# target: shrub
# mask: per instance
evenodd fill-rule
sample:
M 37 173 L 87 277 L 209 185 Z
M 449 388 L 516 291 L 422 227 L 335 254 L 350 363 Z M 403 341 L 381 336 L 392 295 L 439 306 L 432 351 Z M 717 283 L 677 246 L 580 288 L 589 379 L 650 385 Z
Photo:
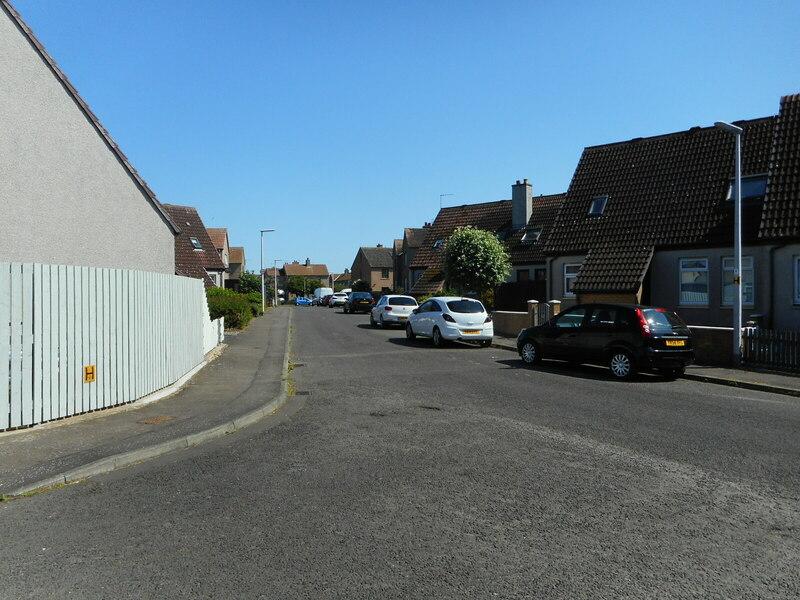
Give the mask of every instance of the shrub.
M 240 329 L 246 327 L 254 315 L 254 310 L 252 304 L 246 295 L 221 288 L 212 288 L 207 291 L 207 297 L 210 317 L 213 320 L 224 316 L 226 328 L 231 328 Z M 260 311 L 260 293 L 258 310 Z
M 249 303 L 254 316 L 259 316 L 263 314 L 262 307 L 262 297 L 260 292 L 251 292 L 244 295 Z

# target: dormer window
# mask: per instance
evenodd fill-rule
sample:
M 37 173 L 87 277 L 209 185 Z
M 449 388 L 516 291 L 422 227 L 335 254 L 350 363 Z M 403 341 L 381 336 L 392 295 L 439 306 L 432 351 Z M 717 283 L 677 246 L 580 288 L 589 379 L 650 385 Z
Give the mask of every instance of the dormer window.
M 532 243 L 538 241 L 541 235 L 543 228 L 541 227 L 528 227 L 525 232 L 521 240 L 522 243 Z
M 444 240 L 443 238 L 437 238 L 433 246 L 433 249 L 439 249 L 442 244 Z
M 597 217 L 602 215 L 604 211 L 608 199 L 607 195 L 593 197 L 590 205 L 588 215 L 591 217 Z
M 754 175 L 742 176 L 741 180 L 742 190 L 742 201 L 755 200 L 763 200 L 766 191 L 767 181 L 767 174 Z M 731 178 L 726 199 L 726 201 L 733 201 L 734 188 L 735 184 L 735 179 Z
M 190 240 L 192 245 L 195 250 L 202 250 L 202 246 L 198 239 L 195 237 L 191 237 L 189 238 Z

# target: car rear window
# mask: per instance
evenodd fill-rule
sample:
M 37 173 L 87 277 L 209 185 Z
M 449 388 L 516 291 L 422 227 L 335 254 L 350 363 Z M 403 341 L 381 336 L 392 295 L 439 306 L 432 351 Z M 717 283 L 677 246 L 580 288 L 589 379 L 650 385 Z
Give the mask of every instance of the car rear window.
M 364 292 L 356 292 L 352 294 L 352 298 L 355 299 L 372 299 L 372 295 L 370 293 Z
M 681 319 L 673 312 L 661 309 L 662 310 L 652 309 L 644 309 L 642 312 L 647 322 L 654 331 L 661 330 L 666 330 L 671 331 L 673 327 L 685 327 L 685 325 Z
M 483 306 L 480 302 L 473 300 L 455 300 L 447 302 L 447 306 L 452 312 L 459 313 L 477 313 L 484 312 Z
M 415 306 L 416 302 L 414 299 L 410 298 L 396 297 L 398 298 L 389 298 L 388 304 L 396 306 Z

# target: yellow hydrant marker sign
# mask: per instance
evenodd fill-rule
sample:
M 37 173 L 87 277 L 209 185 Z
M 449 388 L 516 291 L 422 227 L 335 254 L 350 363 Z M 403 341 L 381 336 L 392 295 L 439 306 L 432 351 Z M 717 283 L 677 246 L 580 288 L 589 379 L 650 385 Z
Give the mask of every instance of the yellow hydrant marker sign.
M 95 382 L 96 372 L 96 366 L 94 365 L 84 366 L 84 383 Z

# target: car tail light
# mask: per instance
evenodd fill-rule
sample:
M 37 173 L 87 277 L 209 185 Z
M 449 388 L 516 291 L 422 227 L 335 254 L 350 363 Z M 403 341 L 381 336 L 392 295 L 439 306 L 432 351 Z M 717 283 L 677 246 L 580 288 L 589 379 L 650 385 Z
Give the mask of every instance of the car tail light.
M 391 306 L 386 306 L 385 305 L 384 310 L 388 311 L 392 311 L 393 310 Z
M 491 315 L 487 315 L 486 319 L 485 319 L 484 323 L 489 323 L 493 321 L 492 317 Z
M 641 330 L 643 337 L 648 338 L 652 338 L 652 333 L 649 325 L 641 309 L 636 309 L 636 313 L 639 320 Z
M 455 322 L 454 318 L 450 315 L 446 313 L 445 312 L 442 316 L 445 321 L 455 323 Z

